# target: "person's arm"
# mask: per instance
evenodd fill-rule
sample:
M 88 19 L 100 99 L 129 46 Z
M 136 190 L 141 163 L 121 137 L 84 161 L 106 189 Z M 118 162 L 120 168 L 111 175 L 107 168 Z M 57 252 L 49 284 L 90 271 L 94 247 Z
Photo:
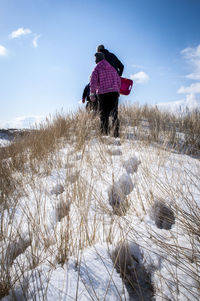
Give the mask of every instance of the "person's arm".
M 82 103 L 85 103 L 85 100 L 88 95 L 89 84 L 87 84 L 84 89 L 82 97 Z
M 112 53 L 113 58 L 113 62 L 115 62 L 115 65 L 117 69 L 119 76 L 123 76 L 122 75 L 124 69 L 124 66 L 121 62 L 116 56 L 116 55 Z
M 118 71 L 119 76 L 123 76 L 122 75 L 124 69 L 124 66 L 119 59 L 115 56 L 116 64 Z
M 95 68 L 94 71 L 92 73 L 90 81 L 90 97 L 91 101 L 95 101 L 95 97 L 96 91 L 98 87 L 98 72 Z
M 121 62 L 121 60 L 120 62 L 117 58 L 118 62 L 119 76 L 123 76 L 122 75 L 124 69 L 124 66 Z

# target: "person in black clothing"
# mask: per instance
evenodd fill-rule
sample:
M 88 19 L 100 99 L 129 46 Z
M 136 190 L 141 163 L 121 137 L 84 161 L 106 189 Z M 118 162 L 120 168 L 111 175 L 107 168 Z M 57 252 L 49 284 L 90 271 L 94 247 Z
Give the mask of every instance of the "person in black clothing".
M 82 103 L 85 103 L 85 100 L 90 101 L 90 86 L 91 85 L 87 84 L 84 89 L 82 96 Z
M 106 49 L 105 49 L 104 45 L 100 45 L 98 46 L 97 47 L 97 52 L 102 52 L 104 55 L 106 60 L 115 68 L 119 75 L 119 76 L 123 76 L 122 75 L 124 69 L 124 65 L 121 62 L 114 54 L 110 52 Z
M 95 97 L 96 99 L 97 100 L 93 102 L 92 100 L 91 102 L 90 95 L 90 84 L 87 84 L 84 89 L 82 96 L 82 103 L 85 103 L 85 99 L 87 101 L 86 108 L 87 111 L 92 111 L 97 112 L 98 108 L 98 104 L 97 97 Z

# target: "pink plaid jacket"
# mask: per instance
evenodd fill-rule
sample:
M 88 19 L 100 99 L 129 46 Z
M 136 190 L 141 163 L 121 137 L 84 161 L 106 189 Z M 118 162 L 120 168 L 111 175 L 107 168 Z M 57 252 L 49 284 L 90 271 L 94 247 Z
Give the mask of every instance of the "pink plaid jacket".
M 98 63 L 97 64 L 94 69 L 91 75 L 90 86 L 90 94 L 95 94 L 93 93 L 99 94 L 103 94 L 111 92 L 119 92 L 120 90 L 121 85 L 121 81 L 120 77 L 115 69 L 104 59 Z

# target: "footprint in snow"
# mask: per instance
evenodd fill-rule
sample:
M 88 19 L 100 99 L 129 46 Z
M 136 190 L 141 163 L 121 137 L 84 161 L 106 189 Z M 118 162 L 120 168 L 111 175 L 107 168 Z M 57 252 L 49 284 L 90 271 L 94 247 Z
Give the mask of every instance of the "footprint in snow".
M 173 210 L 165 204 L 162 200 L 158 200 L 157 202 L 156 200 L 150 210 L 150 214 L 151 219 L 155 221 L 156 226 L 160 229 L 170 230 L 175 222 L 175 216 Z
M 110 205 L 111 205 L 113 209 L 113 213 L 119 216 L 121 216 L 125 215 L 129 207 L 129 205 L 126 197 L 117 184 L 113 184 L 108 190 L 108 201 Z
M 64 188 L 63 185 L 59 184 L 56 185 L 56 187 L 55 185 L 51 191 L 51 194 L 54 195 L 58 196 L 58 195 L 63 193 L 64 192 Z
M 70 208 L 70 203 L 68 202 L 63 201 L 65 200 L 61 200 L 57 205 L 55 213 L 56 215 L 56 221 L 60 222 L 61 220 L 62 219 L 69 214 Z
M 132 174 L 137 172 L 138 168 L 138 167 L 141 163 L 141 161 L 139 161 L 136 157 L 132 157 L 127 160 L 123 162 L 123 166 L 128 174 Z
M 124 243 L 117 246 L 113 251 L 111 255 L 112 260 L 118 273 L 120 273 L 122 279 L 124 283 L 129 294 L 130 300 L 139 301 L 139 300 L 148 301 L 153 300 L 153 296 L 154 288 L 152 283 L 151 274 L 144 265 L 143 260 L 143 255 L 139 247 L 136 243 L 132 242 L 133 243 Z

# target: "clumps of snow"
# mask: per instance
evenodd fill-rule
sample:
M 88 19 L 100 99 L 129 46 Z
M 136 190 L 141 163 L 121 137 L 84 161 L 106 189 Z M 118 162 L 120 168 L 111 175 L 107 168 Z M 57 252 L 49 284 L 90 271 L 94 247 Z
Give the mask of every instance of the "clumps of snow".
M 141 163 L 141 161 L 139 161 L 136 157 L 132 157 L 127 160 L 123 162 L 123 166 L 128 174 L 132 174 L 137 172 L 138 168 L 138 167 Z
M 170 230 L 172 226 L 175 222 L 175 216 L 173 210 L 167 206 L 164 202 L 160 200 L 156 200 L 150 210 L 150 216 L 155 222 L 156 226 L 160 229 Z
M 108 189 L 108 201 L 110 205 L 111 205 L 113 209 L 113 213 L 117 215 L 125 215 L 130 206 L 127 197 L 132 191 L 134 187 L 134 185 L 130 176 L 129 175 L 124 173 L 125 174 L 122 174 L 118 181 L 119 182 L 114 182 Z
M 119 215 L 125 215 L 130 206 L 127 197 L 133 190 L 134 189 L 134 185 L 131 178 L 129 174 L 125 173 L 124 173 L 120 176 L 118 181 L 113 183 L 107 190 L 108 194 L 108 201 L 110 205 L 111 205 L 113 209 L 113 213 Z
M 118 183 L 118 185 L 123 194 L 127 196 L 128 195 L 133 191 L 134 185 L 130 176 L 131 175 L 129 175 L 125 173 L 123 173 L 120 177 Z
M 59 184 L 55 185 L 51 191 L 51 195 L 52 194 L 57 196 L 63 193 L 64 192 L 64 188 L 62 184 Z
M 121 277 L 123 280 L 131 300 L 144 300 L 148 301 L 152 300 L 154 290 L 150 271 L 148 271 L 144 264 L 142 251 L 140 249 L 139 245 L 133 242 L 129 244 L 125 242 L 116 247 L 112 252 L 111 256 L 114 264 L 118 273 L 120 273 Z
M 120 188 L 117 184 L 118 183 L 114 183 L 113 185 L 109 187 L 108 192 L 108 199 L 109 203 L 112 207 L 113 209 L 113 213 L 117 215 L 125 215 L 129 206 L 128 203 L 127 199 L 123 192 L 122 192 Z

